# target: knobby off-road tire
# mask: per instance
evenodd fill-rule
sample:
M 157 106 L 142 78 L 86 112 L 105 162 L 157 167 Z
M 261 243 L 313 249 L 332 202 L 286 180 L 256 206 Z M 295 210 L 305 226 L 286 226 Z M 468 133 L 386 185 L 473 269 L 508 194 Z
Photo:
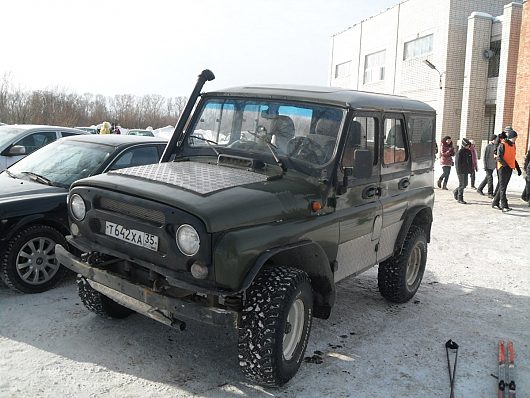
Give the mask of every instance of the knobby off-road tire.
M 312 321 L 313 294 L 310 279 L 304 271 L 285 267 L 263 269 L 248 290 L 242 313 L 239 331 L 238 353 L 240 367 L 244 375 L 251 380 L 262 385 L 273 387 L 281 386 L 291 379 L 296 373 L 302 361 L 309 337 Z
M 381 294 L 384 298 L 392 302 L 399 303 L 403 303 L 409 300 L 414 296 L 420 285 L 425 270 L 427 255 L 427 239 L 424 230 L 418 226 L 412 225 L 409 230 L 400 251 L 394 254 L 394 256 L 381 263 L 378 272 L 378 287 Z
M 55 243 L 67 248 L 67 243 L 62 233 L 52 227 L 45 225 L 32 225 L 19 231 L 8 242 L 0 260 L 0 275 L 4 283 L 12 289 L 25 293 L 39 293 L 51 289 L 62 279 L 68 270 L 59 264 L 55 256 Z
M 77 281 L 79 297 L 86 308 L 91 311 L 103 317 L 117 318 L 119 319 L 127 317 L 134 312 L 134 311 L 114 301 L 91 287 L 85 277 L 78 277 Z

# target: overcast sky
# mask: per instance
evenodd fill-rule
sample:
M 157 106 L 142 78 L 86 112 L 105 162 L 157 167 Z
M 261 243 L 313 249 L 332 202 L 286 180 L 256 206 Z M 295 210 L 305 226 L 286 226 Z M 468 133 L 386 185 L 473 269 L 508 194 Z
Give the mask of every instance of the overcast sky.
M 251 83 L 282 83 L 328 85 L 328 73 L 331 36 L 398 3 L 399 0 L 184 0 L 177 1 L 149 0 L 115 1 L 111 0 L 3 0 L 1 5 L 0 40 L 0 79 L 7 73 L 11 82 L 25 90 L 56 89 L 67 92 L 101 94 L 111 96 L 117 94 L 160 94 L 164 96 L 188 96 L 201 70 L 208 68 L 215 73 L 216 79 L 204 88 L 208 90 Z

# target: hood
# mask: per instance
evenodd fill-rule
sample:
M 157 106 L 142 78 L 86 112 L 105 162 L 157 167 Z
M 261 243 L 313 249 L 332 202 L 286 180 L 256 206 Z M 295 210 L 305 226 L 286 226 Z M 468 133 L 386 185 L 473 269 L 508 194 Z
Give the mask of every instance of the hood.
M 3 203 L 11 201 L 44 196 L 50 196 L 60 194 L 65 195 L 68 191 L 67 189 L 60 187 L 44 185 L 36 182 L 20 179 L 11 178 L 5 172 L 0 175 L 0 203 Z
M 187 161 L 156 164 L 119 170 L 77 181 L 72 187 L 87 186 L 99 187 L 160 202 L 185 211 L 201 219 L 210 233 L 241 227 L 280 221 L 289 219 L 314 216 L 310 210 L 311 201 L 316 200 L 322 202 L 325 186 L 306 176 L 295 171 L 290 171 L 282 177 L 268 175 L 250 170 L 200 162 Z

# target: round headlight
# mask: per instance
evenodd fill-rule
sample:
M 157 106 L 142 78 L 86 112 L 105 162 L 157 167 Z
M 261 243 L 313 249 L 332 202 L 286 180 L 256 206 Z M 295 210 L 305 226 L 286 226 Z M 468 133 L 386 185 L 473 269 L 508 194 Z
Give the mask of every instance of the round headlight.
M 195 255 L 198 251 L 200 246 L 200 239 L 198 234 L 196 230 L 192 226 L 187 224 L 182 224 L 178 229 L 176 233 L 176 242 L 178 247 L 183 254 L 187 256 L 191 256 Z
M 86 214 L 86 207 L 84 202 L 80 195 L 76 194 L 73 194 L 70 199 L 70 206 L 72 214 L 75 219 L 79 221 L 83 220 Z

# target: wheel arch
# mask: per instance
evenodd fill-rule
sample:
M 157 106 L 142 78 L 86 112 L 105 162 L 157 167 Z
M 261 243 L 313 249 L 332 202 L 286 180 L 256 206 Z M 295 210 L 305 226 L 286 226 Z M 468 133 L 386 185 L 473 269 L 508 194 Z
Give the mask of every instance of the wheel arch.
M 263 267 L 285 266 L 299 269 L 307 273 L 310 278 L 314 296 L 313 311 L 313 316 L 324 319 L 328 318 L 335 301 L 335 284 L 332 269 L 328 257 L 323 249 L 318 243 L 310 241 L 303 241 L 269 250 L 262 253 L 257 259 L 252 270 L 245 279 L 244 288 L 246 290 Z
M 412 225 L 415 225 L 422 228 L 426 232 L 427 243 L 431 242 L 430 241 L 430 236 L 432 223 L 433 219 L 432 214 L 432 210 L 430 207 L 422 206 L 418 206 L 412 208 L 407 211 L 403 224 L 396 240 L 394 247 L 394 253 L 398 252 L 401 248 L 409 230 Z
M 59 222 L 52 219 L 48 218 L 43 214 L 36 214 L 29 216 L 25 217 L 19 220 L 10 227 L 9 231 L 4 238 L 4 242 L 9 242 L 20 230 L 36 225 L 43 225 L 51 227 L 57 230 L 64 236 L 68 235 L 70 233 L 67 227 L 63 224 Z

